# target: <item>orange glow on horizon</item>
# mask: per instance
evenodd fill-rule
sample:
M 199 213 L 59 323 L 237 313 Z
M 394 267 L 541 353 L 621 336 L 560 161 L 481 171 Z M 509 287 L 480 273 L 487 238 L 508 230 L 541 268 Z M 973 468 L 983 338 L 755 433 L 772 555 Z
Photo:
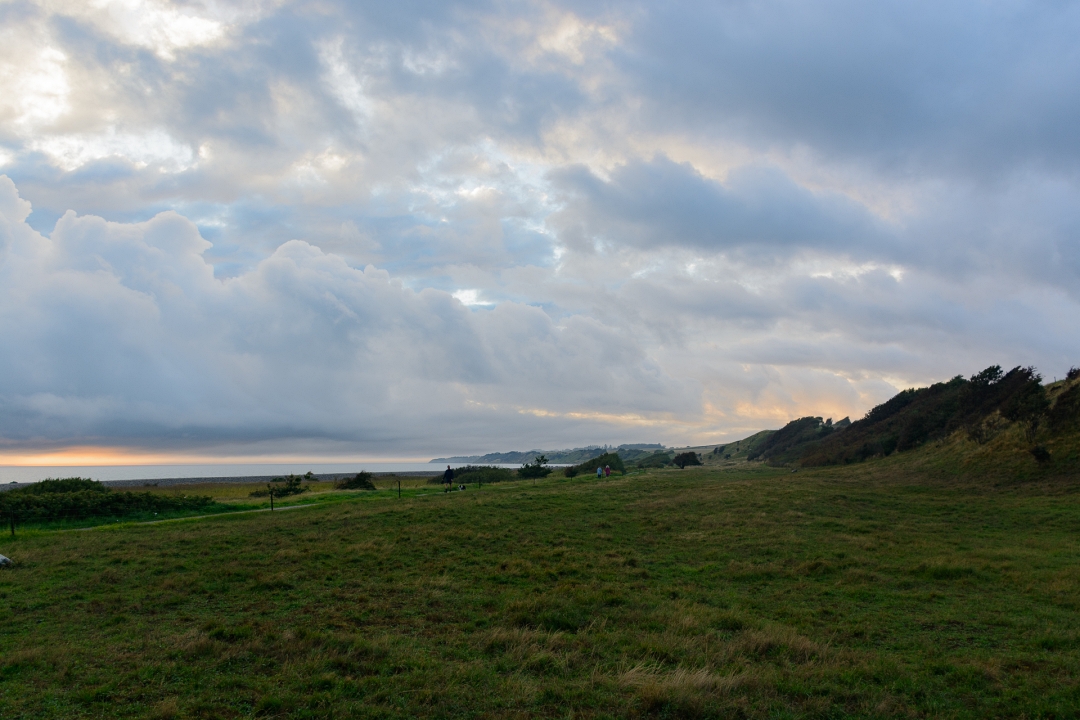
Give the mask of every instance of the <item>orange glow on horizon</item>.
M 318 456 L 294 454 L 266 455 L 203 455 L 144 451 L 121 448 L 113 448 L 88 446 L 65 448 L 60 450 L 32 452 L 10 452 L 0 451 L 0 466 L 34 467 L 39 466 L 119 466 L 142 465 L 206 465 L 239 464 L 295 464 L 300 463 L 323 464 L 348 463 L 412 463 L 428 463 L 429 457 L 377 457 L 349 455 L 333 456 Z

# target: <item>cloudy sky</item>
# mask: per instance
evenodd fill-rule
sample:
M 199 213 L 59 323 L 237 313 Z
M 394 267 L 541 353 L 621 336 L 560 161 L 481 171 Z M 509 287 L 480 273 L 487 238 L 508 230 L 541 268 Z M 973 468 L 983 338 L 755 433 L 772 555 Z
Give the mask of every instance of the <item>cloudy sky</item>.
M 713 443 L 808 415 L 856 418 L 899 390 L 998 365 L 1034 365 L 1050 380 L 1080 361 L 1080 5 L 1062 2 L 774 1 L 596 2 L 0 0 L 0 463 L 98 452 L 103 459 L 224 457 L 397 458 L 611 442 Z

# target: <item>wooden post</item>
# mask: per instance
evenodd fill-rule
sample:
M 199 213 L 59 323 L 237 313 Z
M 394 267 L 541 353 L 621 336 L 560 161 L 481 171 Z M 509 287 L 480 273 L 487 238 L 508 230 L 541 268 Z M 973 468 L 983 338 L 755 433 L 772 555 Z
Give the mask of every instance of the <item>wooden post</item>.
M 274 491 L 272 487 L 268 483 L 268 487 L 270 496 L 271 511 L 274 512 Z
M 398 496 L 399 500 L 401 497 L 401 482 L 400 478 L 397 479 Z

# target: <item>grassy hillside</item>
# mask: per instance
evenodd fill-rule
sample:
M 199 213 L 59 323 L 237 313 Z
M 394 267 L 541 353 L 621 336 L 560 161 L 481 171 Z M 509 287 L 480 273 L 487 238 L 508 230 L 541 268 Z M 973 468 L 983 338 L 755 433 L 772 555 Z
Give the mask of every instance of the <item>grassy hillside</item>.
M 996 365 L 966 379 L 959 377 L 924 388 L 906 390 L 868 412 L 865 417 L 853 423 L 833 423 L 818 417 L 800 417 L 762 439 L 748 456 L 749 460 L 761 459 L 775 466 L 793 465 L 806 467 L 848 464 L 910 451 L 919 448 L 947 444 L 955 454 L 951 461 L 963 466 L 985 456 L 992 467 L 1002 458 L 1011 471 L 1025 476 L 1033 474 L 1059 474 L 1080 471 L 1080 372 L 1072 372 L 1070 379 L 1044 387 L 1039 376 L 1032 369 L 1019 367 L 1005 373 Z
M 552 478 L 445 494 L 374 493 L 331 493 L 305 509 L 73 532 L 28 532 L 0 545 L 17 564 L 0 575 L 0 717 L 752 717 L 1072 717 L 1080 703 L 1080 638 L 1075 621 L 1080 595 L 1080 483 L 1074 475 L 1017 481 L 1005 470 L 985 480 L 981 444 L 961 468 L 944 442 L 862 464 L 791 472 L 759 465 L 660 470 L 609 478 Z

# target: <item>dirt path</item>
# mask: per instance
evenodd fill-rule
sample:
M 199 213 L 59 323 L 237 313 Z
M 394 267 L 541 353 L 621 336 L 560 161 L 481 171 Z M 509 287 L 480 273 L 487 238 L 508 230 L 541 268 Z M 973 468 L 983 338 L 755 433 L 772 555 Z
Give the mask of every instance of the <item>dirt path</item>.
M 56 532 L 65 532 L 86 531 L 121 526 L 144 525 L 155 524 L 231 516 L 242 514 L 283 511 L 315 507 L 326 503 L 310 503 L 301 505 L 285 506 L 279 506 L 272 509 L 266 508 L 209 514 L 203 515 L 164 519 L 151 521 L 131 522 L 107 524 L 82 528 L 75 528 L 56 530 Z

